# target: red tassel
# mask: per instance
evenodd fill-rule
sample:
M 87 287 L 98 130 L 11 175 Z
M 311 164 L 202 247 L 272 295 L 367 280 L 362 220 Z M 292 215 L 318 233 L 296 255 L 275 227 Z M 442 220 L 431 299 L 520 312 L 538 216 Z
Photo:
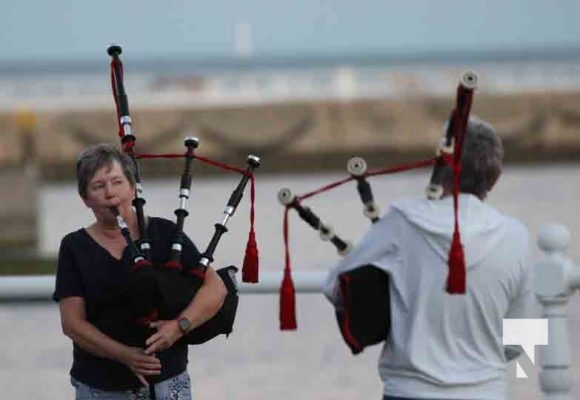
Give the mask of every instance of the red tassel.
M 460 237 L 460 236 L 457 230 L 453 233 L 453 238 L 449 254 L 448 264 L 449 266 L 449 273 L 447 283 L 447 292 L 450 294 L 465 294 L 466 290 L 466 274 L 465 259 Z
M 242 274 L 242 281 L 250 283 L 258 283 L 258 267 L 259 263 L 258 254 L 258 250 L 255 238 L 255 234 L 253 228 L 249 234 L 245 254 L 243 265 Z
M 287 267 L 284 272 L 284 276 L 280 291 L 280 330 L 296 330 L 297 328 L 295 304 L 295 290 L 290 271 Z
M 250 175 L 251 186 L 250 201 L 251 199 L 250 210 L 250 230 L 246 248 L 242 271 L 242 282 L 257 283 L 259 274 L 258 269 L 259 264 L 257 243 L 255 239 L 254 227 L 255 213 L 254 209 L 255 199 L 255 188 L 254 175 Z
M 280 312 L 279 317 L 281 330 L 296 330 L 297 328 L 295 302 L 295 290 L 291 275 L 289 244 L 289 232 L 288 215 L 289 207 L 286 207 L 285 210 L 283 222 L 283 231 L 285 254 L 285 264 L 283 280 L 281 285 L 280 294 Z

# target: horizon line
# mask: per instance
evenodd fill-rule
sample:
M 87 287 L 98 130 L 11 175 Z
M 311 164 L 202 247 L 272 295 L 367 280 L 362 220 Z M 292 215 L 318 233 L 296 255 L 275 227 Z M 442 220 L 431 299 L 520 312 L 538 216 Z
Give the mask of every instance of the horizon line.
M 293 55 L 284 53 L 272 54 L 257 54 L 250 56 L 220 55 L 193 56 L 181 54 L 141 56 L 134 57 L 128 56 L 122 58 L 127 70 L 146 72 L 174 72 L 188 66 L 192 71 L 212 69 L 218 71 L 273 69 L 289 68 L 288 69 L 355 65 L 360 66 L 391 66 L 428 64 L 435 65 L 450 65 L 462 63 L 510 62 L 573 61 L 580 61 L 580 45 L 575 46 L 549 47 L 533 47 L 514 49 L 499 48 L 483 49 L 384 51 L 364 51 L 321 53 L 302 53 Z M 25 57 L 0 60 L 0 74 L 21 75 L 40 72 L 52 73 L 89 72 L 99 72 L 109 64 L 110 59 L 103 50 L 103 58 L 74 58 L 60 59 L 41 57 Z

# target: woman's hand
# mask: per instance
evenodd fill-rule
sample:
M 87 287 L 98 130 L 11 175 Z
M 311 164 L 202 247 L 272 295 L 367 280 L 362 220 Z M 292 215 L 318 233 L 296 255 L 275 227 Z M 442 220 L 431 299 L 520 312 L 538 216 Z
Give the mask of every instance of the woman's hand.
M 161 373 L 161 361 L 156 357 L 145 353 L 142 348 L 130 347 L 110 338 L 86 320 L 85 303 L 84 298 L 80 297 L 68 297 L 60 300 L 59 305 L 61 314 L 62 328 L 65 334 L 73 340 L 78 345 L 86 351 L 99 357 L 110 359 L 128 366 L 136 375 L 139 380 L 143 385 L 148 386 L 146 379 L 147 376 L 158 375 Z
M 147 376 L 159 375 L 161 372 L 161 361 L 155 356 L 146 354 L 141 348 L 131 347 L 126 347 L 123 356 L 123 361 L 135 374 L 139 380 L 144 386 L 148 386 L 148 383 L 146 379 Z
M 150 327 L 157 329 L 157 332 L 148 338 L 145 344 L 146 344 L 145 354 L 151 355 L 159 351 L 163 351 L 169 348 L 179 339 L 183 336 L 183 334 L 176 320 L 161 320 L 150 323 Z

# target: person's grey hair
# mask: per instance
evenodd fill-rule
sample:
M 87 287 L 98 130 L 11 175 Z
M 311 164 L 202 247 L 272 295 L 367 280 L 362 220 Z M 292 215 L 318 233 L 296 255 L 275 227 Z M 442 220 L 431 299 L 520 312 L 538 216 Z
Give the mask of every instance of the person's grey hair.
M 461 168 L 460 191 L 464 193 L 470 193 L 478 197 L 483 200 L 500 175 L 502 170 L 504 151 L 502 142 L 495 130 L 490 124 L 477 117 L 472 116 L 469 120 L 466 134 L 464 140 L 462 152 Z M 443 176 L 443 185 L 446 191 L 450 192 L 453 187 L 453 174 L 448 166 Z
M 89 183 L 94 176 L 96 172 L 104 166 L 112 167 L 113 162 L 117 161 L 121 166 L 123 173 L 133 187 L 136 181 L 136 172 L 134 163 L 130 156 L 121 152 L 112 145 L 106 143 L 102 143 L 90 147 L 81 153 L 76 166 L 78 192 L 83 199 L 87 196 L 88 187 Z

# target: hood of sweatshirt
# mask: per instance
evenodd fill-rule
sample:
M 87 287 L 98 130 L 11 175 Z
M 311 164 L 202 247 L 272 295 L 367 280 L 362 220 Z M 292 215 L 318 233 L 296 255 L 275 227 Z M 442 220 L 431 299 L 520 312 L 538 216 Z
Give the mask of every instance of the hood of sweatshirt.
M 464 250 L 467 268 L 473 268 L 477 262 L 495 249 L 496 243 L 502 239 L 505 227 L 505 217 L 493 208 L 488 206 L 474 195 L 466 194 L 460 194 L 458 204 L 459 230 Z M 392 204 L 392 208 L 404 218 L 408 220 L 412 226 L 421 231 L 424 238 L 437 255 L 446 261 L 448 256 L 454 230 L 453 205 L 452 195 L 440 200 L 429 200 L 425 198 L 419 198 L 403 199 Z

